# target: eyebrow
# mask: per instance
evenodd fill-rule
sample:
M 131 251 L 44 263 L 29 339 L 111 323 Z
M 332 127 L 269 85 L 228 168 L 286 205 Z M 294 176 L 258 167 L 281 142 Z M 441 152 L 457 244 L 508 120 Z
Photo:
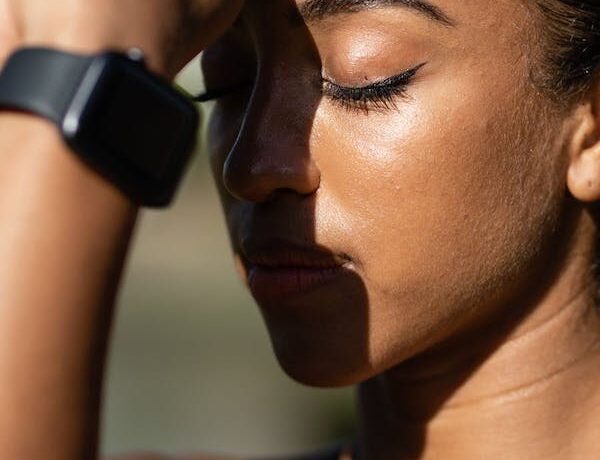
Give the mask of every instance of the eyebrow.
M 332 16 L 348 13 L 354 13 L 366 10 L 380 8 L 395 6 L 408 8 L 434 21 L 446 26 L 454 26 L 455 22 L 438 7 L 426 0 L 308 0 L 299 7 L 299 12 L 305 22 L 316 22 Z

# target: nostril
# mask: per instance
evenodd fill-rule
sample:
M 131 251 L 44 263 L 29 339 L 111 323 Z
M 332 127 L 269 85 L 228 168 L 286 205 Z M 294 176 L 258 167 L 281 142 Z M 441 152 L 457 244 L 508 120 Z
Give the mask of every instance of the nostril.
M 232 162 L 228 159 L 224 166 L 222 174 L 222 182 L 225 189 L 230 195 L 239 200 L 246 200 L 250 192 L 248 181 L 240 167 L 232 167 Z

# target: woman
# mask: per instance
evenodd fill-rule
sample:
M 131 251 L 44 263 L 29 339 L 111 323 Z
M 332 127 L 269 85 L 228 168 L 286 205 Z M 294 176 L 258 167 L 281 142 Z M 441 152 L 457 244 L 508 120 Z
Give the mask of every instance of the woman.
M 161 2 L 144 3 L 146 14 L 122 35 L 122 17 L 136 17 L 142 2 L 89 2 L 91 6 L 3 2 L 4 44 L 39 42 L 93 48 L 139 46 L 149 54 L 154 69 L 170 77 L 197 50 L 209 43 L 202 62 L 209 90 L 200 99 L 217 101 L 209 125 L 208 144 L 238 265 L 264 315 L 278 359 L 289 376 L 314 386 L 357 385 L 361 431 L 353 452 L 336 451 L 331 458 L 348 455 L 369 459 L 431 458 L 470 459 L 596 459 L 600 451 L 600 322 L 596 301 L 595 252 L 597 235 L 595 203 L 600 199 L 600 4 L 595 0 L 413 1 L 272 0 L 247 2 L 233 25 L 240 4 L 216 1 L 165 9 Z M 111 186 L 73 160 L 52 129 L 31 117 L 6 113 L 2 115 L 1 246 L 3 261 L 1 326 L 1 458 L 72 458 L 93 457 L 101 366 L 110 314 L 108 309 L 134 217 L 134 207 Z M 60 21 L 74 24 L 59 36 L 53 30 Z

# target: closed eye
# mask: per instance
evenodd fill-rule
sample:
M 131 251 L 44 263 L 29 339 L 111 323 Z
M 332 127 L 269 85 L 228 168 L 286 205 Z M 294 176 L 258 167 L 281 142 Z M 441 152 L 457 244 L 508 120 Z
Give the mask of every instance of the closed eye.
M 335 103 L 348 110 L 367 113 L 373 110 L 381 112 L 389 110 L 397 110 L 397 103 L 399 98 L 405 97 L 408 86 L 417 73 L 426 63 L 421 64 L 398 75 L 363 86 L 359 87 L 353 87 L 343 86 L 332 81 L 324 77 L 322 79 L 322 93 Z

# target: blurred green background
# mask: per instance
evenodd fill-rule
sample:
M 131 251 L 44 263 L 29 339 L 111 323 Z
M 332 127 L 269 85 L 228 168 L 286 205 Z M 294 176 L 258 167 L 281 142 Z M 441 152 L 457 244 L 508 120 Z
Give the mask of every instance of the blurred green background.
M 142 215 L 122 286 L 112 338 L 106 380 L 102 435 L 102 452 L 108 454 L 135 451 L 156 451 L 166 453 L 211 452 L 258 456 L 297 453 L 320 446 L 353 432 L 353 409 L 350 389 L 333 390 L 311 389 L 296 384 L 283 374 L 276 362 L 257 308 L 234 272 L 221 211 L 208 169 L 206 155 L 199 151 L 188 173 L 174 207 L 162 212 L 145 211 Z M 202 86 L 198 63 L 194 62 L 180 75 L 179 82 L 189 91 L 199 91 Z

